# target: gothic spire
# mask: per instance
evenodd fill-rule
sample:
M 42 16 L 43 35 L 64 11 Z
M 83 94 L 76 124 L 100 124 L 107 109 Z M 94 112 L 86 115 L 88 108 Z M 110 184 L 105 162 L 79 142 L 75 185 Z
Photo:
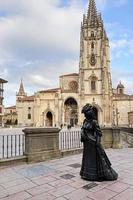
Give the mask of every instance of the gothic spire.
M 18 96 L 25 96 L 26 94 L 24 90 L 24 88 L 22 78 L 21 81 L 19 89 Z
M 90 0 L 89 3 L 88 11 L 87 16 L 89 20 L 91 26 L 92 25 L 93 25 L 97 23 L 97 12 L 95 0 Z

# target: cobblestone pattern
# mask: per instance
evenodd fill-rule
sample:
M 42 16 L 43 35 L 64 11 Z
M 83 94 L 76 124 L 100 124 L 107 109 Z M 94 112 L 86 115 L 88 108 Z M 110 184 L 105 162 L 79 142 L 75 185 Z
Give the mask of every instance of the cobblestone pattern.
M 44 162 L 37 164 L 33 164 L 27 165 L 27 164 L 16 166 L 8 167 L 4 168 L 0 167 L 0 200 L 55 200 L 53 199 L 60 200 L 133 200 L 133 149 L 129 148 L 124 148 L 126 149 L 116 150 L 110 149 L 106 151 L 112 163 L 113 167 L 119 174 L 119 178 L 117 181 L 109 182 L 94 182 L 97 184 L 92 184 L 91 182 L 82 180 L 79 175 L 81 161 L 82 159 L 82 155 L 78 155 L 72 156 L 65 158 L 53 160 L 48 162 Z

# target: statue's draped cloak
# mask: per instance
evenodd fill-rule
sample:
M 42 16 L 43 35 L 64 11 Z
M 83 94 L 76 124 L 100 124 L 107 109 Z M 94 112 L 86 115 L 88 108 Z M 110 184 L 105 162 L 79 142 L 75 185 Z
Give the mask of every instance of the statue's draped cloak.
M 115 180 L 118 178 L 118 174 L 112 169 L 111 164 L 100 142 L 100 137 L 101 139 L 102 134 L 101 130 L 96 120 L 92 119 L 93 120 L 89 120 L 85 119 L 83 125 L 81 129 L 81 140 L 83 143 L 84 149 L 83 147 L 83 152 L 82 165 L 81 169 L 80 174 L 82 178 L 91 181 L 104 181 L 104 180 L 108 181 Z

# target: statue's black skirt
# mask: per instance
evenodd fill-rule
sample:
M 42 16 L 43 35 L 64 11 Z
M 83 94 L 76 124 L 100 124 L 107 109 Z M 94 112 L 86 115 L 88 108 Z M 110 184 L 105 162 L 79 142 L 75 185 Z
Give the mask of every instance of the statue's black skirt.
M 82 165 L 81 169 L 80 174 L 82 178 L 91 181 L 112 181 L 117 179 L 118 178 L 118 174 L 112 169 L 111 164 L 101 144 L 96 144 L 96 142 L 92 141 L 84 141 L 84 147 L 83 152 Z

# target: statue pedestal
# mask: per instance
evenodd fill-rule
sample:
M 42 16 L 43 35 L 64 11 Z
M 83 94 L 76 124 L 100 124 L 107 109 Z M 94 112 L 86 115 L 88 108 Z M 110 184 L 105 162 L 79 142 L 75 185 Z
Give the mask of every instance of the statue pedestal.
M 22 131 L 25 133 L 25 154 L 27 158 L 27 162 L 29 163 L 34 162 L 39 162 L 56 158 L 59 158 L 60 156 L 59 143 L 59 133 L 60 129 L 58 128 L 27 128 Z

